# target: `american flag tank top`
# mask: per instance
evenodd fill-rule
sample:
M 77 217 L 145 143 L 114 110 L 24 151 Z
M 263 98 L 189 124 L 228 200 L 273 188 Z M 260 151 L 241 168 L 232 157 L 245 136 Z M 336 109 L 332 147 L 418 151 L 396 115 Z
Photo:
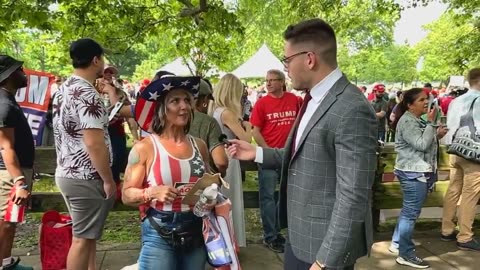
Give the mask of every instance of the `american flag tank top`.
M 200 152 L 194 138 L 188 134 L 188 139 L 192 146 L 193 150 L 193 155 L 187 159 L 179 159 L 170 155 L 161 143 L 157 136 L 152 134 L 148 137 L 152 140 L 154 147 L 154 159 L 148 174 L 144 182 L 144 188 L 165 185 L 172 186 L 179 190 L 179 196 L 171 203 L 163 203 L 153 199 L 146 207 L 140 207 L 140 209 L 145 208 L 142 214 L 146 214 L 146 210 L 150 207 L 160 211 L 184 212 L 193 210 L 193 206 L 182 204 L 181 202 L 190 189 L 203 175 L 205 171 L 204 163 Z

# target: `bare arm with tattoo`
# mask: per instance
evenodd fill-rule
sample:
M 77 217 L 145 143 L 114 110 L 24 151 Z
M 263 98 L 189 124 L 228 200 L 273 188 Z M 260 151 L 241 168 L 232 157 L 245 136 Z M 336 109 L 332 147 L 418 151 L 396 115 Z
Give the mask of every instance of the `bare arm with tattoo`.
M 122 200 L 124 204 L 132 206 L 138 206 L 144 203 L 144 193 L 143 182 L 145 178 L 146 171 L 147 165 L 147 161 L 145 155 L 145 151 L 141 149 L 145 147 L 144 143 L 139 143 L 134 145 L 130 152 L 128 159 L 128 163 L 127 167 L 125 171 L 124 182 L 122 192 Z
M 150 140 L 143 140 L 134 145 L 129 154 L 127 167 L 125 173 L 124 182 L 122 192 L 122 200 L 125 205 L 133 206 L 135 207 L 153 200 L 157 200 L 161 202 L 172 202 L 178 196 L 178 191 L 172 186 L 168 186 L 164 185 L 145 188 L 143 184 L 146 177 L 146 172 L 149 171 L 148 156 L 153 154 L 153 146 Z

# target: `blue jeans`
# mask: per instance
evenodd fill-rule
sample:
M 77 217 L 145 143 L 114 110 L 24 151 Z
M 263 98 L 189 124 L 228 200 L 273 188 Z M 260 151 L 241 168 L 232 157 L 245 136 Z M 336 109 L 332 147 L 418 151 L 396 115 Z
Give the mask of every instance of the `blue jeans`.
M 399 256 L 405 258 L 410 258 L 415 256 L 415 246 L 412 240 L 412 236 L 414 229 L 415 223 L 421 212 L 421 210 L 427 195 L 427 183 L 414 179 L 410 179 L 397 176 L 400 182 L 403 194 L 403 204 L 392 239 L 392 246 L 399 248 Z
M 127 149 L 126 142 L 127 144 L 126 136 L 119 135 L 109 131 L 110 137 L 112 150 L 113 160 L 111 168 L 114 181 L 118 184 L 120 181 L 120 173 L 124 171 L 125 167 L 125 160 Z
M 159 234 L 151 225 L 148 219 L 145 219 L 142 224 L 142 247 L 139 259 L 139 269 L 146 270 L 155 270 L 159 269 L 166 270 L 204 270 L 206 265 L 207 257 L 205 246 L 200 247 L 186 253 L 176 250 L 164 239 Z M 173 228 L 180 223 L 188 221 L 196 217 L 190 212 L 189 214 L 179 213 L 175 213 L 173 219 L 169 221 L 161 220 L 165 217 L 164 212 L 154 211 L 156 214 L 151 215 L 157 224 L 161 227 Z
M 378 137 L 377 139 L 383 142 L 385 142 L 385 139 L 386 131 L 378 131 Z
M 259 178 L 259 199 L 260 211 L 262 222 L 264 234 L 264 239 L 267 243 L 275 240 L 280 230 L 279 227 L 276 216 L 277 212 L 277 203 L 274 198 L 276 185 L 279 181 L 280 177 L 278 170 L 266 170 L 259 166 L 258 176 Z

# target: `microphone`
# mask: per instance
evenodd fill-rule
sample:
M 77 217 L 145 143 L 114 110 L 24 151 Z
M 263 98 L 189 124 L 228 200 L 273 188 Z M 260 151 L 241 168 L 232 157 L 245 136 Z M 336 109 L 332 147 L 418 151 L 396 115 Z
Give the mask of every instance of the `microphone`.
M 221 134 L 218 139 L 219 139 L 219 141 L 228 146 L 231 146 L 232 144 L 232 143 L 228 141 L 227 136 L 225 134 Z

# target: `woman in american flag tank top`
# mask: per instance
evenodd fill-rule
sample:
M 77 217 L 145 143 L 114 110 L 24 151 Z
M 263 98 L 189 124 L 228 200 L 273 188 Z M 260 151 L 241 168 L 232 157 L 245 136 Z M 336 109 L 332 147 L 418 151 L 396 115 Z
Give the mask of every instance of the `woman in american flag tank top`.
M 146 270 L 154 269 L 171 270 L 205 270 L 206 254 L 202 233 L 202 220 L 192 213 L 193 206 L 182 204 L 182 200 L 188 191 L 207 170 L 208 151 L 205 142 L 187 134 L 193 115 L 192 100 L 198 93 L 200 77 L 185 77 L 165 76 L 153 82 L 144 90 L 138 98 L 135 109 L 135 118 L 142 129 L 151 133 L 147 138 L 135 144 L 130 153 L 123 188 L 123 203 L 132 206 L 139 206 L 142 222 L 142 247 L 139 259 L 139 269 Z

